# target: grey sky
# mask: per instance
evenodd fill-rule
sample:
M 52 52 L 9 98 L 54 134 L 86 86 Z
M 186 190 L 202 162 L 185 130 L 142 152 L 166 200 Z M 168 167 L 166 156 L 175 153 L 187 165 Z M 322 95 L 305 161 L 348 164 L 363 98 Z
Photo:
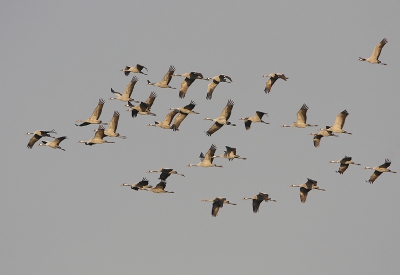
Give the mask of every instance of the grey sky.
M 396 1 L 256 1 L 239 3 L 206 1 L 102 1 L 36 1 L 4 2 L 1 9 L 0 28 L 2 38 L 0 72 L 2 76 L 1 113 L 3 127 L 0 205 L 2 222 L 0 255 L 4 274 L 236 274 L 259 272 L 278 274 L 394 274 L 400 269 L 397 258 L 400 253 L 398 208 L 399 175 L 385 173 L 372 185 L 366 183 L 372 172 L 361 167 L 381 165 L 386 157 L 392 160 L 392 170 L 400 171 L 398 118 L 400 114 L 397 81 L 400 74 L 398 52 L 400 41 L 398 33 L 400 4 Z M 195 81 L 184 99 L 178 98 L 178 90 L 164 89 L 147 85 L 146 80 L 159 81 L 173 64 L 178 74 L 196 70 L 208 78 L 223 73 L 233 78 L 232 84 L 221 83 L 214 92 L 212 100 L 206 100 L 207 81 Z M 133 93 L 135 100 L 146 100 L 152 90 L 159 95 L 151 109 L 158 117 L 142 116 L 132 119 L 121 101 L 109 100 L 111 88 L 122 93 L 131 78 L 118 70 L 139 63 L 149 68 L 149 76 L 140 75 Z M 76 142 L 91 139 L 97 126 L 75 127 L 75 120 L 89 118 L 100 97 L 106 100 L 100 120 L 109 122 L 115 109 L 121 113 L 118 131 L 128 139 L 107 138 L 114 144 L 87 146 Z M 296 113 L 304 102 L 309 106 L 308 123 L 323 126 L 332 124 L 337 114 L 346 108 L 350 114 L 344 128 L 354 134 L 322 139 L 320 148 L 314 148 L 310 134 L 318 128 L 297 129 L 279 127 L 295 121 Z M 171 176 L 166 187 L 175 194 L 158 194 L 134 191 L 120 184 L 137 182 L 146 176 L 154 186 L 158 183 L 158 174 L 146 174 L 147 170 L 171 167 L 187 177 Z M 196 101 L 198 115 L 189 115 L 176 132 L 145 125 L 163 119 L 169 108 L 187 105 L 192 100 Z M 223 153 L 226 145 L 234 147 L 247 161 L 215 159 L 223 168 L 185 167 L 190 163 L 197 163 L 200 152 L 206 152 L 212 143 L 216 145 L 218 155 Z M 59 136 L 68 135 L 61 145 L 67 152 L 36 146 L 31 151 L 25 147 L 29 139 L 24 133 L 55 128 Z M 204 133 L 213 123 L 202 118 L 219 116 L 229 98 L 235 102 L 230 120 L 239 126 L 225 126 L 209 138 Z M 311 191 L 305 204 L 300 203 L 299 190 L 288 186 L 305 182 L 308 177 L 316 180 L 326 192 Z M 385 36 L 389 41 L 379 58 L 389 66 L 374 65 L 357 61 L 359 57 L 369 57 L 377 44 Z M 240 117 L 253 116 L 256 110 L 267 112 L 269 125 L 253 124 L 251 131 L 246 131 Z M 241 198 L 255 195 L 259 191 L 265 192 L 278 202 L 262 203 L 258 214 L 252 213 L 251 202 Z M 224 205 L 216 219 L 211 217 L 211 204 L 200 201 L 222 195 L 238 206 Z M 342 175 L 335 173 L 339 165 L 328 163 L 348 155 L 363 166 L 352 166 Z M 290 78 L 287 82 L 278 79 L 269 94 L 264 93 L 266 79 L 260 76 L 279 71 Z M 171 86 L 179 87 L 183 77 L 172 78 Z

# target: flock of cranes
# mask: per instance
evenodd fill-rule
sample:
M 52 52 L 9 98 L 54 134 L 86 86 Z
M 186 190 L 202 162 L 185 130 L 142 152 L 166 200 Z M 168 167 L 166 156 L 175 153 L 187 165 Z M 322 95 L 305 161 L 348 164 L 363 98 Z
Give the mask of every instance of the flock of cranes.
M 120 113 L 115 110 L 109 123 L 104 123 L 100 118 L 105 101 L 101 97 L 91 116 L 85 120 L 77 120 L 76 126 L 81 127 L 93 124 L 98 125 L 93 138 L 86 141 L 77 141 L 89 146 L 106 143 L 116 143 L 103 138 L 112 137 L 126 139 L 126 136 L 120 135 L 117 131 Z M 175 74 L 175 67 L 171 65 L 162 80 L 154 83 L 147 80 L 147 84 L 162 88 L 177 89 L 170 86 L 171 79 L 175 76 L 184 77 L 179 90 L 178 98 L 185 98 L 189 88 L 196 79 L 210 81 L 207 88 L 206 99 L 211 101 L 212 95 L 220 82 L 232 83 L 232 77 L 222 74 L 209 78 L 204 78 L 203 74 L 194 71 L 182 74 Z M 108 100 L 118 100 L 125 103 L 131 113 L 132 118 L 136 118 L 138 114 L 156 116 L 151 109 L 158 95 L 153 90 L 145 102 L 136 101 L 131 97 L 136 83 L 140 80 L 134 75 L 122 93 L 116 92 L 111 88 L 113 96 Z M 163 121 L 157 121 L 147 126 L 152 126 L 179 131 L 179 127 L 189 114 L 200 114 L 194 111 L 196 104 L 192 99 L 189 104 L 181 107 L 170 108 Z M 122 186 L 129 186 L 136 191 L 150 191 L 156 193 L 175 193 L 171 191 L 166 191 L 166 180 L 172 174 L 186 177 L 171 168 L 161 168 L 157 170 L 149 170 L 148 173 L 161 173 L 159 177 L 160 182 L 155 187 L 151 186 L 146 178 L 133 184 L 123 183 Z M 205 154 L 200 153 L 200 162 L 196 164 L 188 164 L 187 167 L 224 167 L 214 163 L 214 158 L 224 158 L 230 161 L 237 159 L 245 160 L 247 159 L 236 154 L 237 148 L 227 146 L 223 154 L 215 155 L 217 148 L 213 143 Z M 349 114 L 346 109 L 336 116 L 333 125 L 322 128 L 316 133 L 312 133 L 314 146 L 319 147 L 322 137 L 338 137 L 338 134 L 352 134 L 343 129 L 346 119 Z M 207 136 L 211 136 L 221 129 L 224 125 L 237 126 L 228 119 L 230 119 L 234 103 L 230 98 L 218 118 L 207 117 L 203 120 L 210 120 L 215 123 L 205 132 Z M 49 131 L 40 130 L 27 133 L 34 136 L 28 142 L 27 147 L 31 149 L 37 141 L 44 137 L 55 138 L 51 141 L 42 141 L 38 146 L 47 146 L 54 149 L 66 150 L 60 147 L 60 143 L 68 137 L 64 136 L 56 137 L 51 136 L 56 133 L 54 129 Z M 297 118 L 295 122 L 280 127 L 293 127 L 302 128 L 319 126 L 307 123 L 307 116 L 308 106 L 304 103 L 297 113 Z M 326 191 L 317 186 L 317 181 L 309 178 L 305 183 L 298 185 L 290 185 L 300 189 L 300 201 L 305 204 L 309 191 L 314 190 Z M 258 123 L 271 124 L 261 119 L 268 116 L 267 112 L 256 111 L 255 115 L 248 117 L 243 117 L 239 119 L 244 121 L 245 130 L 251 130 L 251 123 Z M 375 170 L 367 182 L 372 184 L 383 172 L 397 173 L 388 169 L 391 163 L 389 159 L 385 159 L 385 163 L 379 166 L 363 168 Z M 252 197 L 245 197 L 244 200 L 252 200 L 253 213 L 258 213 L 261 202 L 276 201 L 271 199 L 267 193 L 261 192 Z M 387 65 L 379 60 L 380 54 L 387 40 L 383 39 L 375 48 L 370 58 L 359 58 L 359 60 L 375 64 Z M 201 200 L 213 203 L 211 215 L 215 217 L 224 204 L 237 205 L 222 197 L 217 197 L 211 200 Z M 279 78 L 286 81 L 290 78 L 280 73 L 271 73 L 262 77 L 269 77 L 264 90 L 268 94 L 273 85 Z M 348 169 L 349 165 L 361 165 L 353 162 L 351 157 L 347 156 L 339 160 L 329 162 L 340 164 L 337 173 L 342 174 Z M 134 67 L 126 66 L 122 71 L 127 76 L 131 73 L 148 75 L 148 70 L 145 66 L 138 64 Z M 131 104 L 136 102 L 138 105 Z

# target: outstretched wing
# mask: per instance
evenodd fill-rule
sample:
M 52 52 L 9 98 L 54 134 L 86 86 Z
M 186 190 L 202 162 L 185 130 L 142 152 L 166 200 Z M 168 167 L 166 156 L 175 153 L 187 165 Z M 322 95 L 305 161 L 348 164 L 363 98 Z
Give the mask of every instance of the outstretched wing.
M 169 84 L 175 71 L 175 67 L 171 65 L 169 68 L 168 72 L 166 73 L 161 82 L 165 83 L 166 85 L 170 85 Z
M 228 157 L 232 152 L 234 156 L 235 154 L 236 156 L 236 148 L 228 147 L 230 146 L 224 146 L 226 147 L 225 156 L 226 156 Z
M 346 117 L 350 114 L 346 111 L 348 110 L 345 110 L 343 111 L 337 115 L 334 123 L 333 128 L 335 128 L 342 129 L 344 125 Z
M 184 106 L 184 109 L 189 110 L 193 110 L 196 105 L 196 104 L 192 99 L 191 101 L 188 105 Z
M 105 136 L 104 131 L 105 131 L 103 126 L 101 125 L 99 125 L 99 126 L 95 133 L 94 138 L 97 139 L 103 139 Z
M 166 182 L 164 181 L 160 181 L 160 183 L 158 183 L 154 189 L 159 189 L 164 190 L 166 186 Z
M 196 78 L 190 79 L 192 78 L 185 78 L 181 84 L 180 90 L 179 92 L 179 96 L 180 98 L 184 98 L 188 89 L 193 82 L 194 82 Z
M 148 107 L 147 107 L 150 112 L 150 110 L 157 96 L 157 95 L 154 91 L 152 92 L 151 92 L 149 97 L 148 98 L 145 103 L 146 103 Z
M 220 117 L 225 117 L 225 120 L 228 120 L 230 118 L 232 109 L 233 109 L 234 102 L 233 101 L 229 99 L 226 106 L 225 107 L 221 113 Z
M 213 203 L 212 210 L 213 211 L 211 213 L 213 217 L 216 217 L 220 208 L 223 207 L 223 201 L 218 198 L 216 198 Z
M 313 143 L 315 147 L 319 147 L 320 145 L 321 138 L 324 136 L 316 134 L 315 136 L 314 134 Z
M 126 88 L 125 89 L 124 93 L 129 99 L 131 95 L 135 85 L 137 83 L 138 79 L 136 76 L 133 76 L 131 80 L 128 84 Z
M 215 152 L 217 148 L 214 144 L 212 144 L 207 152 L 205 156 L 205 160 L 207 161 L 208 159 L 212 164 L 213 160 L 213 156 L 215 155 Z
M 266 92 L 264 93 L 269 93 L 274 83 L 276 82 L 277 78 L 275 77 L 270 77 L 268 81 L 266 82 L 266 86 L 264 90 Z
M 231 83 L 232 81 L 232 80 L 229 76 L 225 75 L 221 74 L 223 75 L 220 75 L 219 77 L 223 83 L 224 82 Z M 227 82 L 226 80 L 227 79 L 231 82 Z
M 53 142 L 56 142 L 54 143 L 58 145 L 61 141 L 63 141 L 65 139 L 67 139 L 67 136 L 61 136 L 63 137 L 59 137 L 55 138 Z
M 113 117 L 112 118 L 108 126 L 108 130 L 114 132 L 116 131 L 118 124 L 120 113 L 118 111 L 114 111 Z
M 379 166 L 381 168 L 387 168 L 391 165 L 391 161 L 389 159 L 385 159 L 385 163 Z
M 340 174 L 342 174 L 346 171 L 349 166 L 349 164 L 341 163 L 337 172 Z
M 178 130 L 179 127 L 182 122 L 187 116 L 187 114 L 181 113 L 179 113 L 176 117 L 174 121 L 172 126 L 171 127 L 172 130 L 174 131 Z
M 383 173 L 381 172 L 380 172 L 376 170 L 375 170 L 368 181 L 369 183 L 373 184 L 376 179 Z
M 306 201 L 307 196 L 309 191 L 311 190 L 309 189 L 307 189 L 303 187 L 300 187 L 300 199 L 302 203 L 305 203 Z
M 221 81 L 214 79 L 217 77 L 214 77 L 210 83 L 208 85 L 206 99 L 209 100 L 212 98 L 213 91 L 214 91 L 217 86 L 220 82 Z
M 245 120 L 244 125 L 245 125 L 245 129 L 248 130 L 251 128 L 252 121 L 250 119 L 246 119 L 248 120 Z
M 146 69 L 147 72 L 148 70 L 145 66 L 138 64 L 136 66 L 137 70 L 142 73 L 141 71 L 143 70 L 141 69 Z M 144 73 L 143 73 L 143 74 L 148 75 Z
M 282 80 L 287 81 L 288 78 L 283 74 L 279 73 L 276 73 L 276 76 L 279 78 L 284 79 Z
M 100 98 L 97 106 L 94 110 L 91 116 L 91 118 L 96 119 L 94 120 L 98 120 L 98 119 L 100 116 L 101 115 L 103 106 L 105 102 L 104 99 Z
M 210 136 L 217 131 L 224 125 L 217 122 L 215 122 L 209 129 L 206 133 L 209 137 Z
M 252 199 L 252 202 L 253 212 L 256 213 L 259 211 L 260 203 L 261 205 L 262 200 Z
M 175 110 L 172 111 L 166 115 L 165 119 L 164 119 L 163 123 L 167 123 L 165 124 L 170 125 L 173 119 L 178 112 L 179 114 L 179 111 Z
M 31 149 L 33 146 L 42 136 L 40 136 L 36 134 L 34 134 L 30 139 L 27 145 L 27 147 Z
M 386 38 L 384 38 L 384 40 L 383 38 L 379 44 L 378 42 L 378 44 L 374 49 L 373 54 L 372 52 L 372 56 L 376 57 L 376 59 L 379 59 L 379 57 L 381 53 L 382 49 L 388 42 Z
M 299 111 L 297 113 L 297 119 L 296 123 L 299 124 L 306 124 L 307 118 L 307 114 L 308 106 L 305 104 L 303 104 Z

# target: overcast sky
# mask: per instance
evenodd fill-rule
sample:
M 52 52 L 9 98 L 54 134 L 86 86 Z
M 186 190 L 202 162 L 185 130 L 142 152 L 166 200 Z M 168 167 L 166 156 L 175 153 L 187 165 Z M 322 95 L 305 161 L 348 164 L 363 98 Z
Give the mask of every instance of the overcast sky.
M 1 146 L 2 178 L 0 197 L 1 221 L 1 270 L 6 274 L 243 274 L 250 272 L 280 274 L 395 274 L 400 269 L 399 208 L 399 174 L 383 173 L 374 184 L 365 183 L 373 172 L 362 167 L 381 165 L 387 157 L 392 161 L 391 169 L 400 172 L 399 135 L 398 120 L 400 116 L 398 80 L 400 74 L 399 47 L 400 5 L 398 1 L 255 1 L 205 1 L 59 1 L 4 1 L 0 13 L 0 28 L 2 40 L 0 70 L 2 76 L 1 111 L 3 135 Z M 205 100 L 208 82 L 196 80 L 182 100 L 177 91 L 147 85 L 147 79 L 154 82 L 160 81 L 172 64 L 180 74 L 196 70 L 208 78 L 223 73 L 233 78 L 232 84 L 221 83 L 214 92 L 212 100 Z M 139 116 L 133 119 L 120 101 L 111 100 L 110 88 L 122 93 L 131 78 L 118 71 L 128 65 L 133 66 L 138 63 L 148 67 L 148 76 L 137 74 L 138 80 L 132 98 L 145 101 L 152 90 L 158 95 L 152 108 L 157 117 Z M 106 138 L 116 143 L 91 146 L 76 143 L 92 138 L 97 125 L 75 127 L 75 120 L 89 118 L 100 97 L 106 100 L 100 120 L 109 122 L 115 110 L 121 113 L 118 131 L 128 139 Z M 158 194 L 121 187 L 122 183 L 136 183 L 146 176 L 152 186 L 157 184 L 159 174 L 145 172 L 168 166 L 186 175 L 168 177 L 167 189 L 175 194 Z M 187 105 L 192 100 L 196 101 L 198 115 L 189 115 L 176 132 L 146 125 L 165 118 L 169 108 Z M 211 144 L 216 144 L 218 156 L 229 146 L 237 148 L 237 154 L 248 160 L 215 159 L 223 168 L 186 167 L 190 163 L 198 163 L 200 152 L 206 153 Z M 334 122 L 335 116 L 345 109 L 349 112 L 344 129 L 354 134 L 322 139 L 320 147 L 314 148 L 311 133 Z M 25 132 L 56 129 L 58 136 L 69 136 L 61 144 L 65 152 L 35 145 L 33 149 L 25 148 L 30 138 Z M 219 116 L 229 98 L 235 102 L 230 119 L 237 127 L 225 126 L 209 138 L 205 133 L 213 123 L 203 118 Z M 305 204 L 300 203 L 299 190 L 288 186 L 306 182 L 307 178 L 313 178 L 327 192 L 311 191 Z M 309 106 L 307 122 L 320 127 L 301 129 L 279 127 L 295 121 L 297 112 L 304 102 Z M 389 66 L 374 65 L 358 61 L 359 57 L 369 57 L 375 46 L 384 38 L 389 39 L 379 59 Z M 258 214 L 252 212 L 251 201 L 242 200 L 260 191 L 267 193 L 278 202 L 262 203 Z M 211 215 L 211 204 L 200 201 L 218 196 L 225 197 L 238 206 L 224 205 L 215 219 Z M 254 115 L 256 110 L 269 113 L 265 119 L 270 125 L 255 123 L 248 132 L 239 118 Z M 328 162 L 349 155 L 361 166 L 352 166 L 342 175 L 335 173 L 339 165 Z M 262 75 L 276 72 L 285 73 L 289 81 L 277 80 L 269 94 L 263 92 L 267 80 Z M 178 89 L 183 78 L 174 76 L 170 84 Z

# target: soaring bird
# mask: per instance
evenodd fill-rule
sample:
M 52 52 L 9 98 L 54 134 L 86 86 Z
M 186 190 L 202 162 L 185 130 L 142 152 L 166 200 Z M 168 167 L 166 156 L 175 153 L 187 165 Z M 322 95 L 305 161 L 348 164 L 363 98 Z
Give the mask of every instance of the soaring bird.
M 222 208 L 224 204 L 226 204 L 237 205 L 234 203 L 230 203 L 226 198 L 220 197 L 216 197 L 216 198 L 209 200 L 204 199 L 201 201 L 206 202 L 213 202 L 212 209 L 211 213 L 213 217 L 216 217 L 220 208 Z
M 237 159 L 241 159 L 246 160 L 247 158 L 240 157 L 239 155 L 236 155 L 236 148 L 231 147 L 227 146 L 224 147 L 226 147 L 226 151 L 223 152 L 225 153 L 219 156 L 213 156 L 213 158 L 225 158 L 229 160 L 230 161 L 234 160 L 235 158 Z
M 122 186 L 130 186 L 131 188 L 132 189 L 137 191 L 140 190 L 145 190 L 147 188 L 151 188 L 153 187 L 149 185 L 149 182 L 144 176 L 143 179 L 139 182 L 132 184 L 123 183 Z
M 27 145 L 28 148 L 31 149 L 32 149 L 33 146 L 40 138 L 45 137 L 49 137 L 56 138 L 54 137 L 49 135 L 49 133 L 57 134 L 54 129 L 49 131 L 38 130 L 34 132 L 30 132 L 26 133 L 26 135 L 30 135 L 33 134 L 33 135 L 30 139 Z
M 259 194 L 256 195 L 252 197 L 245 197 L 244 200 L 252 200 L 253 212 L 256 213 L 260 210 L 259 209 L 261 202 L 265 201 L 266 202 L 271 201 L 276 202 L 276 200 L 272 200 L 269 196 L 269 195 L 260 191 Z
M 118 125 L 120 114 L 118 111 L 114 111 L 113 117 L 112 118 L 109 124 L 107 129 L 103 132 L 105 136 L 122 138 L 122 139 L 126 139 L 126 136 L 122 136 L 118 133 L 116 133 L 116 132 Z
M 376 64 L 387 65 L 386 63 L 382 63 L 379 59 L 382 49 L 388 42 L 386 38 L 385 38 L 381 40 L 381 41 L 374 49 L 373 53 L 372 54 L 369 58 L 365 58 L 359 57 L 359 61 L 364 61 L 368 62 L 372 64 Z
M 174 110 L 179 111 L 179 113 L 176 117 L 171 127 L 172 130 L 175 131 L 180 130 L 178 129 L 183 120 L 187 117 L 188 114 L 200 114 L 197 112 L 193 111 L 193 110 L 196 105 L 196 103 L 192 100 L 189 104 L 183 107 L 175 108 L 170 108 L 170 110 Z
M 292 185 L 289 187 L 300 187 L 300 201 L 303 203 L 307 202 L 306 201 L 307 195 L 309 191 L 314 190 L 318 190 L 325 191 L 325 189 L 322 189 L 317 186 L 317 181 L 316 181 L 309 178 L 307 182 L 300 185 Z
M 263 115 L 269 116 L 267 115 L 268 114 L 257 110 L 255 115 L 251 117 L 246 117 L 238 119 L 240 120 L 244 120 L 245 129 L 248 130 L 251 128 L 251 123 L 254 122 L 254 123 L 259 122 L 266 124 L 271 124 L 262 120 Z
M 159 121 L 155 121 L 155 124 L 148 124 L 148 126 L 154 126 L 159 127 L 165 129 L 171 129 L 171 127 L 170 125 L 175 115 L 179 113 L 179 111 L 175 110 L 172 111 L 166 115 L 165 119 L 161 122 Z
M 64 151 L 66 150 L 64 149 L 59 146 L 60 142 L 67 138 L 66 136 L 62 136 L 62 137 L 55 138 L 54 140 L 50 142 L 48 141 L 41 141 L 43 142 L 37 145 L 42 146 L 47 146 L 54 149 L 60 149 Z
M 102 139 L 106 136 L 105 133 L 104 127 L 101 125 L 99 125 L 99 126 L 95 133 L 94 138 L 91 139 L 87 141 L 78 141 L 78 143 L 84 143 L 85 145 L 89 145 L 91 146 L 97 144 L 110 143 L 114 143 L 116 142 L 112 142 Z
M 346 118 L 349 114 L 347 111 L 348 110 L 344 110 L 336 116 L 335 121 L 333 126 L 326 126 L 327 130 L 331 131 L 334 133 L 344 133 L 349 134 L 351 135 L 352 133 L 347 132 L 342 129 L 344 125 Z
M 209 100 L 213 97 L 212 96 L 213 92 L 219 83 L 222 82 L 231 83 L 232 81 L 232 80 L 229 76 L 222 74 L 215 76 L 212 78 L 212 82 L 208 85 L 206 99 Z M 229 82 L 227 81 L 228 79 L 229 81 Z
M 157 170 L 149 170 L 147 173 L 161 172 L 159 179 L 162 181 L 166 181 L 167 178 L 172 174 L 180 175 L 181 176 L 185 177 L 185 175 L 184 174 L 180 174 L 176 171 L 170 168 L 161 168 Z
M 338 137 L 338 135 L 333 134 L 332 131 L 331 131 L 327 129 L 319 129 L 321 130 L 317 133 L 312 133 L 309 135 L 313 135 L 313 141 L 314 147 L 318 147 L 320 146 L 320 142 L 322 138 L 322 137 L 326 137 L 331 136 Z
M 148 80 L 147 79 L 148 85 L 151 85 L 156 86 L 162 88 L 166 88 L 177 89 L 170 86 L 169 85 L 170 82 L 175 71 L 175 67 L 174 66 L 170 66 L 168 71 L 160 82 L 154 83 L 153 83 Z
M 352 161 L 352 157 L 346 156 L 345 157 L 339 160 L 335 161 L 330 161 L 330 163 L 340 163 L 340 165 L 338 171 L 336 171 L 337 173 L 342 174 L 346 171 L 350 164 L 356 165 L 360 165 L 362 164 L 355 163 Z
M 290 125 L 282 125 L 282 127 L 296 127 L 301 128 L 319 126 L 317 125 L 311 125 L 306 123 L 307 119 L 307 112 L 309 108 L 308 107 L 306 104 L 303 104 L 299 111 L 297 113 L 297 121 Z
M 265 77 L 270 77 L 266 84 L 265 90 L 264 88 L 265 93 L 269 93 L 273 85 L 276 81 L 276 80 L 280 78 L 286 81 L 287 81 L 288 77 L 287 78 L 284 74 L 278 73 L 270 73 L 272 74 L 264 75 L 262 76 Z
M 85 126 L 91 124 L 100 124 L 107 125 L 107 123 L 102 123 L 102 122 L 99 118 L 102 112 L 103 107 L 105 102 L 104 99 L 100 98 L 97 106 L 94 110 L 91 116 L 92 117 L 90 117 L 84 121 L 80 120 L 75 121 L 78 122 L 83 122 L 80 124 L 74 124 L 77 126 L 81 126 L 79 127 Z
M 210 120 L 215 122 L 206 133 L 209 137 L 210 136 L 217 131 L 224 125 L 227 124 L 225 125 L 237 126 L 228 121 L 231 115 L 231 113 L 234 103 L 232 100 L 228 100 L 228 101 L 225 107 L 222 111 L 220 116 L 218 118 L 212 119 L 207 117 L 203 120 Z
M 213 163 L 214 157 L 215 152 L 217 148 L 213 143 L 210 148 L 205 155 L 201 152 L 201 153 L 199 157 L 201 161 L 197 164 L 189 164 L 188 167 L 196 166 L 203 167 L 218 167 L 222 168 L 224 166 L 217 165 Z
M 143 190 L 154 192 L 152 193 L 175 193 L 172 191 L 167 191 L 165 190 L 166 184 L 166 182 L 164 181 L 162 181 L 155 186 L 157 187 L 150 187 Z
M 133 118 L 137 116 L 137 114 L 144 115 L 148 115 L 155 116 L 157 115 L 151 112 L 150 111 L 152 106 L 157 96 L 158 95 L 154 92 L 152 92 L 146 101 L 147 102 L 142 102 L 138 105 L 134 105 L 129 102 L 125 106 L 129 107 L 130 108 L 126 111 L 131 111 L 131 114 Z
M 385 163 L 379 166 L 371 167 L 366 167 L 363 169 L 370 169 L 374 170 L 374 171 L 369 180 L 366 180 L 366 182 L 368 182 L 371 184 L 373 184 L 376 179 L 383 173 L 385 172 L 396 173 L 398 172 L 393 171 L 389 170 L 391 169 L 386 169 L 391 165 L 391 161 L 389 159 L 385 159 Z
M 140 73 L 146 75 L 148 75 L 145 73 L 141 71 L 144 69 L 148 72 L 148 69 L 142 65 L 138 64 L 134 67 L 126 66 L 125 68 L 120 70 L 121 72 L 122 70 L 127 77 L 131 72 L 134 73 Z
M 116 99 L 121 101 L 124 102 L 128 102 L 130 101 L 139 102 L 130 97 L 132 93 L 135 85 L 138 81 L 138 78 L 135 76 L 133 76 L 131 80 L 128 84 L 123 94 L 116 92 L 111 88 L 111 93 L 112 93 L 117 97 L 111 97 L 110 100 Z
M 200 79 L 208 81 L 211 79 L 209 78 L 204 78 L 202 74 L 194 71 L 183 74 L 175 74 L 172 76 L 178 76 L 185 77 L 185 78 L 181 84 L 179 95 L 180 98 L 184 98 L 186 94 L 188 89 L 191 85 L 196 79 Z

